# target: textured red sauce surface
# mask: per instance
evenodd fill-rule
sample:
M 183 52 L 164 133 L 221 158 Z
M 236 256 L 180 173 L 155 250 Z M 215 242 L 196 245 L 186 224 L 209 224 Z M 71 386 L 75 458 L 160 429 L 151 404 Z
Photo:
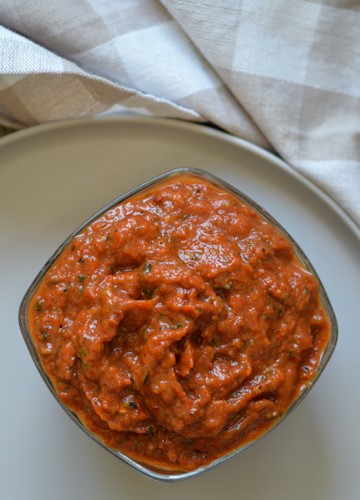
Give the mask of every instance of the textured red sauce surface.
M 33 338 L 43 366 L 53 383 L 60 400 L 77 414 L 91 432 L 95 433 L 109 446 L 145 463 L 175 470 L 191 470 L 208 463 L 263 433 L 279 419 L 315 373 L 329 337 L 329 325 L 319 298 L 318 282 L 300 264 L 289 242 L 270 224 L 231 194 L 196 176 L 184 176 L 174 178 L 113 208 L 90 225 L 69 244 L 48 272 L 32 300 L 29 319 Z

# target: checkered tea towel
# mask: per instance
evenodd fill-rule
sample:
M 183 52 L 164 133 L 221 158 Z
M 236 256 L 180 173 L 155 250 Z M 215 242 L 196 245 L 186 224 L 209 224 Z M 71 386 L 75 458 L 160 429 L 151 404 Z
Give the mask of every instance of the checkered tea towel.
M 234 134 L 266 148 L 274 150 L 290 164 L 318 184 L 360 224 L 360 0 L 30 0 L 0 0 L 0 123 L 20 127 L 61 119 L 123 112 L 170 117 L 202 122 L 211 122 Z

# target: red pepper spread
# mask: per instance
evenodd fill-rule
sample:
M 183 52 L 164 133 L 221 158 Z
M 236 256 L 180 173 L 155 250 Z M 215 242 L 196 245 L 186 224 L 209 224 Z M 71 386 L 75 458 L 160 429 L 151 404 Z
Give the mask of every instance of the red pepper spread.
M 50 268 L 34 296 L 30 309 L 31 333 L 42 364 L 63 403 L 77 414 L 89 430 L 97 435 L 106 445 L 148 465 L 170 470 L 189 471 L 206 464 L 262 434 L 277 421 L 313 377 L 329 337 L 329 324 L 320 300 L 318 282 L 299 262 L 289 241 L 255 211 L 232 194 L 197 176 L 185 175 L 174 177 L 112 208 L 76 236 Z

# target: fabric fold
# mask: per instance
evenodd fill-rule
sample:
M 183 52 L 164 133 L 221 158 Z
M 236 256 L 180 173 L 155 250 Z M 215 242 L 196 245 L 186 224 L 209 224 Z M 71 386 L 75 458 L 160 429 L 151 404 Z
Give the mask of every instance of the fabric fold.
M 18 128 L 54 120 L 120 113 L 133 113 L 211 123 L 235 135 L 275 152 L 332 196 L 356 222 L 360 224 L 360 29 L 360 9 L 357 0 L 294 0 L 290 2 L 283 0 L 198 0 L 132 0 L 100 2 L 96 0 L 54 1 L 0 0 L 0 123 Z

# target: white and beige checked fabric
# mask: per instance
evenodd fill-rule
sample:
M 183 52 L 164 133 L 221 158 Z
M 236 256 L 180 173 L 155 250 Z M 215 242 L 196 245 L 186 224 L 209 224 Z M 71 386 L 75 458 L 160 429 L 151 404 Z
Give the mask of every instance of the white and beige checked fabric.
M 293 166 L 317 183 L 343 206 L 356 222 L 360 223 L 360 0 L 35 0 L 0 0 L 0 124 L 22 127 L 53 120 L 127 112 L 213 123 L 232 133 L 276 152 Z

